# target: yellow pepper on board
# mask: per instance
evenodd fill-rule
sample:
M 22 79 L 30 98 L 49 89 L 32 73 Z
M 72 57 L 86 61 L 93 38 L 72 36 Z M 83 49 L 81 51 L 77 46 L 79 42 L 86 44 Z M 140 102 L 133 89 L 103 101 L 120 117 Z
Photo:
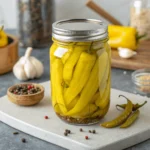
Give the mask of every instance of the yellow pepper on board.
M 131 27 L 121 26 L 114 25 L 110 25 L 108 26 L 109 38 L 109 42 L 108 40 L 109 45 L 113 48 L 123 47 L 124 48 L 128 48 L 132 50 L 136 50 L 137 46 L 137 32 L 135 28 Z
M 3 47 L 7 45 L 8 43 L 8 39 L 7 35 L 3 30 L 3 25 L 0 29 L 0 47 Z

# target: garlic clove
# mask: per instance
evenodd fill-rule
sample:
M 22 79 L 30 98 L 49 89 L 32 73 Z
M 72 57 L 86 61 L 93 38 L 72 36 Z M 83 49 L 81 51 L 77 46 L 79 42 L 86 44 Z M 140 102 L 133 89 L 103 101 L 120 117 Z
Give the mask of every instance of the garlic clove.
M 42 63 L 34 57 L 32 57 L 30 56 L 32 51 L 32 48 L 30 47 L 28 48 L 27 49 L 25 53 L 25 56 L 22 56 L 20 59 L 15 65 L 13 69 L 14 75 L 20 80 L 25 80 L 32 79 L 40 77 L 43 73 L 44 67 Z
M 26 75 L 28 78 L 29 79 L 34 79 L 36 75 L 36 70 L 33 64 L 31 62 L 29 57 L 26 61 L 26 63 L 24 65 L 24 70 L 26 74 Z
M 36 70 L 36 77 L 35 75 L 36 78 L 40 77 L 43 73 L 44 71 L 44 67 L 42 63 L 37 59 L 33 57 L 30 57 L 30 60 L 31 62 L 34 66 Z
M 22 81 L 26 81 L 28 79 L 24 71 L 24 69 L 23 65 L 22 65 L 18 63 L 13 67 L 13 72 L 14 74 L 17 78 L 18 79 Z
M 137 54 L 138 53 L 130 49 L 126 48 L 119 47 L 118 50 L 119 56 L 123 58 L 127 58 L 125 59 L 130 58 Z

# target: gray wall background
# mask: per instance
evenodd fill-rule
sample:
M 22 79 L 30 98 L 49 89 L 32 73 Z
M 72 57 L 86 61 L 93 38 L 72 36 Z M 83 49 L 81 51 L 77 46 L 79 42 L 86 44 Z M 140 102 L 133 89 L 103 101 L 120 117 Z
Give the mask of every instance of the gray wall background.
M 94 12 L 85 5 L 87 1 L 88 0 L 55 0 L 55 6 L 56 20 L 58 20 L 68 18 L 90 18 L 101 19 L 101 17 Z M 94 0 L 97 4 L 101 6 L 111 14 L 119 20 L 125 25 L 129 24 L 130 6 L 131 0 Z M 0 24 L 2 24 L 2 22 L 5 26 L 5 28 L 16 28 L 17 26 L 17 0 L 0 0 Z

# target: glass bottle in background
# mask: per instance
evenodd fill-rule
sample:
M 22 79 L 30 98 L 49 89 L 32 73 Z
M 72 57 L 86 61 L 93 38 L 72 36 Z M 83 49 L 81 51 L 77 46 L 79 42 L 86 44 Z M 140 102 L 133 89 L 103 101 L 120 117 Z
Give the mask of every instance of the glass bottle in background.
M 149 40 L 150 38 L 150 9 L 149 5 L 150 1 L 146 0 L 133 0 L 132 2 L 130 16 L 130 26 L 132 26 L 136 28 L 138 32 L 139 37 L 144 35 L 143 40 Z
M 50 36 L 52 32 L 51 30 L 51 26 L 54 19 L 54 1 L 52 0 L 19 0 L 18 5 L 18 16 L 19 22 L 18 20 L 19 37 L 21 46 L 26 47 L 30 46 L 33 47 L 43 47 L 48 46 L 51 40 L 51 36 Z
M 0 7 L 0 28 L 3 26 L 5 26 L 5 22 L 3 10 L 1 6 Z

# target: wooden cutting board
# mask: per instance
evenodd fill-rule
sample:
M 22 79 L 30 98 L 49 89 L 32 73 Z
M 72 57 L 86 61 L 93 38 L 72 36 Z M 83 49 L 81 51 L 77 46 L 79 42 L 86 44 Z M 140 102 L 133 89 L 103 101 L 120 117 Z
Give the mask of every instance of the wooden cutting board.
M 141 42 L 137 51 L 137 55 L 132 58 L 128 59 L 121 58 L 118 54 L 118 51 L 116 50 L 112 50 L 112 60 L 111 58 L 112 63 L 112 67 L 117 68 L 126 69 L 133 70 L 145 68 L 150 68 L 150 41 L 144 41 L 142 42 Z
M 150 104 L 148 98 L 114 89 L 111 90 L 111 105 L 108 114 L 100 121 L 102 122 L 110 120 L 122 113 L 116 109 L 115 105 L 117 104 L 126 103 L 126 99 L 117 97 L 121 94 L 126 96 L 130 99 L 135 103 L 141 103 L 146 100 L 149 102 L 143 107 L 139 110 L 141 111 L 139 119 L 129 128 L 125 129 L 120 129 L 119 127 L 111 129 L 107 129 L 100 127 L 99 123 L 95 125 L 89 126 L 80 126 L 70 125 L 60 120 L 55 114 L 50 102 L 50 82 L 46 82 L 42 84 L 45 89 L 45 96 L 43 100 L 37 105 L 29 107 L 24 107 L 18 106 L 12 103 L 8 100 L 7 96 L 0 98 L 0 121 L 5 123 L 26 133 L 41 139 L 63 147 L 72 150 L 120 150 L 131 146 L 150 138 Z M 70 129 L 72 133 L 68 137 L 64 136 L 65 129 Z M 87 131 L 96 129 L 96 134 L 92 134 Z M 49 119 L 45 120 L 44 118 L 45 114 L 49 116 Z M 89 140 L 85 140 L 85 135 L 89 136 Z M 85 132 L 79 132 L 81 127 Z

